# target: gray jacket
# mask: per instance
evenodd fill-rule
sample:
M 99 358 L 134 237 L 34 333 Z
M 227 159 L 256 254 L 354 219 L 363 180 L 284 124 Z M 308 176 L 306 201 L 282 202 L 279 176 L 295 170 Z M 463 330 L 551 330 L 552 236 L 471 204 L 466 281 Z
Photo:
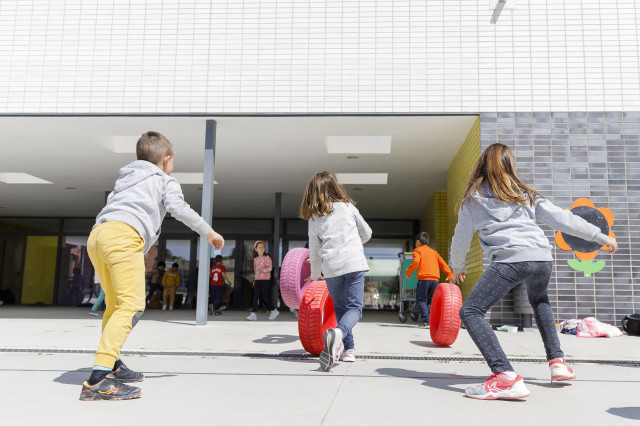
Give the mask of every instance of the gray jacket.
M 145 244 L 144 250 L 145 255 L 160 236 L 162 222 L 167 211 L 194 231 L 201 235 L 205 235 L 212 229 L 184 200 L 183 194 L 179 183 L 155 165 L 146 161 L 138 160 L 132 162 L 120 169 L 120 176 L 116 181 L 114 189 L 109 195 L 105 206 L 96 218 L 96 225 L 110 221 L 120 221 L 133 227 L 144 238 Z
M 478 232 L 479 240 L 487 260 L 491 262 L 513 263 L 527 261 L 552 261 L 552 248 L 547 237 L 536 222 L 544 223 L 552 228 L 588 241 L 594 241 L 604 245 L 607 240 L 607 235 L 602 234 L 600 229 L 568 211 L 558 207 L 545 198 L 536 198 L 534 207 L 514 202 L 504 202 L 495 198 L 493 192 L 486 185 L 481 188 L 482 195 L 477 192 L 469 202 L 464 202 L 459 209 L 458 221 L 452 241 L 450 252 L 450 267 L 455 274 L 466 270 L 465 261 L 474 232 Z
M 326 278 L 332 278 L 349 273 L 370 270 L 364 254 L 363 244 L 370 240 L 372 233 L 371 229 L 362 217 L 356 207 L 350 203 L 336 202 L 332 204 L 334 211 L 330 214 L 322 217 L 314 216 L 308 221 L 308 229 L 311 271 L 311 279 L 316 280 L 322 275 Z

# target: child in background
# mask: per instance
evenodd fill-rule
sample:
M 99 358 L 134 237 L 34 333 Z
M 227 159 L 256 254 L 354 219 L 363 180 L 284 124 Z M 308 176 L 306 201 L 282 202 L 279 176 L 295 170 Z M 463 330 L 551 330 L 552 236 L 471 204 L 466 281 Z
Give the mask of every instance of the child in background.
M 222 265 L 223 259 L 222 255 L 217 255 L 214 260 L 215 264 L 210 269 L 209 310 L 209 315 L 222 315 L 220 309 L 222 305 L 223 294 L 225 289 L 224 285 L 225 281 L 230 287 L 231 285 L 230 281 L 228 278 L 226 272 L 226 268 Z
M 270 313 L 268 319 L 274 321 L 280 312 L 274 308 L 272 298 L 270 293 L 271 281 L 272 262 L 270 257 L 266 252 L 265 243 L 259 240 L 254 243 L 253 256 L 254 254 L 254 278 L 253 289 L 252 312 L 246 319 L 252 321 L 257 320 L 257 311 L 260 300 Z
M 145 308 L 145 255 L 158 239 L 162 221 L 167 211 L 199 234 L 206 237 L 209 243 L 219 250 L 224 246 L 224 239 L 211 228 L 184 200 L 181 188 L 176 179 L 169 177 L 173 170 L 174 155 L 173 146 L 164 136 L 156 132 L 147 132 L 140 137 L 136 146 L 137 159 L 121 169 L 113 191 L 109 194 L 106 205 L 98 215 L 87 243 L 87 251 L 105 294 L 106 306 L 102 323 L 102 333 L 91 375 L 83 384 L 79 400 L 119 400 L 140 398 L 142 389 L 124 384 L 143 381 L 145 375 L 128 369 L 120 359 L 120 352 L 130 332 L 140 319 Z
M 173 311 L 174 306 L 176 291 L 180 284 L 179 263 L 173 263 L 171 269 L 165 273 L 162 280 L 162 284 L 164 289 L 163 294 L 163 305 L 162 310 L 167 310 L 167 299 L 169 299 L 168 309 Z
M 480 350 L 493 373 L 484 383 L 466 389 L 465 396 L 477 399 L 514 399 L 527 397 L 530 393 L 521 376 L 515 373 L 490 326 L 484 319 L 486 312 L 515 286 L 521 283 L 527 286 L 528 295 L 546 352 L 552 380 L 572 380 L 576 376 L 565 361 L 556 330 L 554 315 L 546 292 L 553 267 L 552 248 L 547 238 L 536 222 L 543 223 L 556 230 L 610 247 L 611 254 L 618 250 L 615 239 L 601 233 L 600 229 L 568 211 L 557 207 L 520 179 L 516 173 L 515 160 L 509 147 L 502 144 L 493 144 L 486 148 L 476 163 L 462 200 L 451 248 L 450 263 L 454 274 L 453 283 L 463 283 L 466 273 L 465 260 L 473 235 L 477 232 L 486 257 L 491 263 L 473 287 L 460 311 L 460 317 L 473 340 Z
M 416 249 L 413 250 L 413 259 L 412 263 L 405 273 L 408 279 L 417 268 L 418 270 L 417 276 L 418 280 L 416 292 L 416 304 L 419 309 L 424 328 L 429 328 L 429 315 L 430 307 L 435 290 L 439 283 L 441 270 L 446 274 L 448 279 L 451 280 L 453 275 L 448 266 L 437 252 L 428 246 L 429 240 L 429 236 L 427 232 L 421 232 L 416 235 L 415 241 Z
M 162 284 L 166 265 L 164 261 L 159 261 L 157 267 L 149 276 L 148 282 L 149 290 L 146 301 L 147 305 L 154 293 L 158 291 L 163 293 L 164 289 Z
M 364 252 L 363 244 L 371 238 L 371 230 L 344 189 L 330 173 L 325 171 L 314 175 L 306 185 L 299 216 L 308 222 L 309 250 L 311 265 L 311 274 L 309 280 L 317 280 L 323 274 L 333 302 L 338 324 L 336 328 L 328 329 L 324 335 L 324 351 L 320 354 L 319 361 L 323 371 L 329 371 L 338 359 L 349 362 L 355 361 L 355 349 L 352 330 L 362 316 L 364 289 L 364 274 L 369 268 Z

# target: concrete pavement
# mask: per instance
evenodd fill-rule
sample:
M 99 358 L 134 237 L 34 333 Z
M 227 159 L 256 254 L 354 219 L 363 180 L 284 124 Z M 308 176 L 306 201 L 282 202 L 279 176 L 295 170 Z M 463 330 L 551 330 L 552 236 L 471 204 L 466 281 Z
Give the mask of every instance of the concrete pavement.
M 256 323 L 244 321 L 245 312 L 227 312 L 204 327 L 194 327 L 194 311 L 148 311 L 125 344 L 123 360 L 132 368 L 144 372 L 147 378 L 140 386 L 145 394 L 137 401 L 87 403 L 78 401 L 81 382 L 87 378 L 99 337 L 100 321 L 88 316 L 83 308 L 2 307 L 0 313 L 0 392 L 3 409 L 0 422 L 7 425 L 56 424 L 115 424 L 132 425 L 188 423 L 325 425 L 396 424 L 400 423 L 427 424 L 564 424 L 575 421 L 583 425 L 640 424 L 640 403 L 637 396 L 640 382 L 640 339 L 627 336 L 611 339 L 583 339 L 561 335 L 561 343 L 579 377 L 569 384 L 549 384 L 549 374 L 538 332 L 497 333 L 508 355 L 518 360 L 513 367 L 524 376 L 532 395 L 525 401 L 474 401 L 463 397 L 464 387 L 481 382 L 490 372 L 464 329 L 457 340 L 449 349 L 431 344 L 428 330 L 419 330 L 415 324 L 400 324 L 393 313 L 367 312 L 355 331 L 358 362 L 338 364 L 330 374 L 319 371 L 316 359 L 304 357 L 294 316 L 284 311 L 276 321 L 267 321 L 264 313 Z M 106 421 L 116 415 L 117 423 Z

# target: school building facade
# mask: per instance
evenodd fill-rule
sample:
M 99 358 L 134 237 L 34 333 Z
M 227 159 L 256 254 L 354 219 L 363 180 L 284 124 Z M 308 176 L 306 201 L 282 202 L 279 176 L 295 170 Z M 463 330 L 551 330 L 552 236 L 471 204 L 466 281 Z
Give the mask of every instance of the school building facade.
M 296 218 L 303 186 L 312 173 L 325 169 L 338 173 L 374 230 L 374 240 L 365 248 L 372 270 L 367 276 L 366 305 L 372 308 L 392 308 L 397 302 L 397 253 L 412 249 L 412 236 L 420 229 L 429 231 L 433 245 L 445 258 L 456 221 L 456 208 L 472 165 L 486 145 L 499 141 L 513 148 L 522 177 L 559 206 L 577 211 L 613 231 L 621 248 L 615 255 L 582 246 L 547 229 L 556 260 L 549 295 L 558 319 L 592 316 L 611 324 L 640 309 L 640 68 L 640 4 L 632 0 L 606 5 L 594 0 L 577 3 L 517 0 L 239 1 L 32 1 L 0 1 L 0 289 L 5 303 L 77 304 L 94 281 L 85 246 L 93 221 L 117 175 L 117 169 L 135 158 L 131 147 L 142 132 L 153 129 L 164 133 L 176 146 L 176 172 L 188 202 L 199 212 L 213 199 L 213 225 L 229 242 L 222 254 L 234 274 L 234 303 L 242 307 L 251 273 L 250 248 L 256 239 L 266 240 L 276 258 L 306 242 L 306 223 Z M 193 296 L 201 254 L 198 237 L 179 223 L 167 219 L 160 242 L 149 254 L 148 269 L 160 260 L 177 261 Z M 490 322 L 523 324 L 526 312 L 518 303 L 518 290 L 491 309 Z M 462 290 L 465 296 L 486 266 L 476 238 L 467 257 L 469 277 Z

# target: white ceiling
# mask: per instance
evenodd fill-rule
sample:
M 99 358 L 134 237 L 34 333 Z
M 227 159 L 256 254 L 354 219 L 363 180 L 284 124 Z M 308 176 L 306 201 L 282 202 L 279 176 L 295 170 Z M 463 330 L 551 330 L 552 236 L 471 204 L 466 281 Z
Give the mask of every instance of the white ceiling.
M 388 173 L 388 185 L 345 185 L 366 218 L 419 218 L 434 190 L 446 189 L 446 171 L 475 120 L 475 116 L 338 116 L 306 117 L 210 117 L 217 121 L 215 170 L 214 217 L 272 217 L 274 213 L 274 192 L 282 192 L 282 217 L 296 217 L 303 189 L 310 176 L 317 171 L 327 170 L 336 173 Z M 95 216 L 104 203 L 104 192 L 112 189 L 120 167 L 135 159 L 135 153 L 114 153 L 106 147 L 111 136 L 131 135 L 131 145 L 135 146 L 137 136 L 148 130 L 160 131 L 175 145 L 175 172 L 189 173 L 202 172 L 206 117 L 106 117 L 0 117 L 0 173 L 18 172 L 31 174 L 54 184 L 0 184 L 0 216 L 45 216 L 88 217 Z M 347 154 L 327 154 L 325 136 L 375 136 L 392 135 L 391 154 L 359 154 L 359 159 L 347 159 Z M 201 184 L 183 185 L 185 199 L 199 212 L 201 203 Z M 112 138 L 118 147 L 122 148 L 121 138 Z M 355 186 L 363 190 L 352 191 Z

